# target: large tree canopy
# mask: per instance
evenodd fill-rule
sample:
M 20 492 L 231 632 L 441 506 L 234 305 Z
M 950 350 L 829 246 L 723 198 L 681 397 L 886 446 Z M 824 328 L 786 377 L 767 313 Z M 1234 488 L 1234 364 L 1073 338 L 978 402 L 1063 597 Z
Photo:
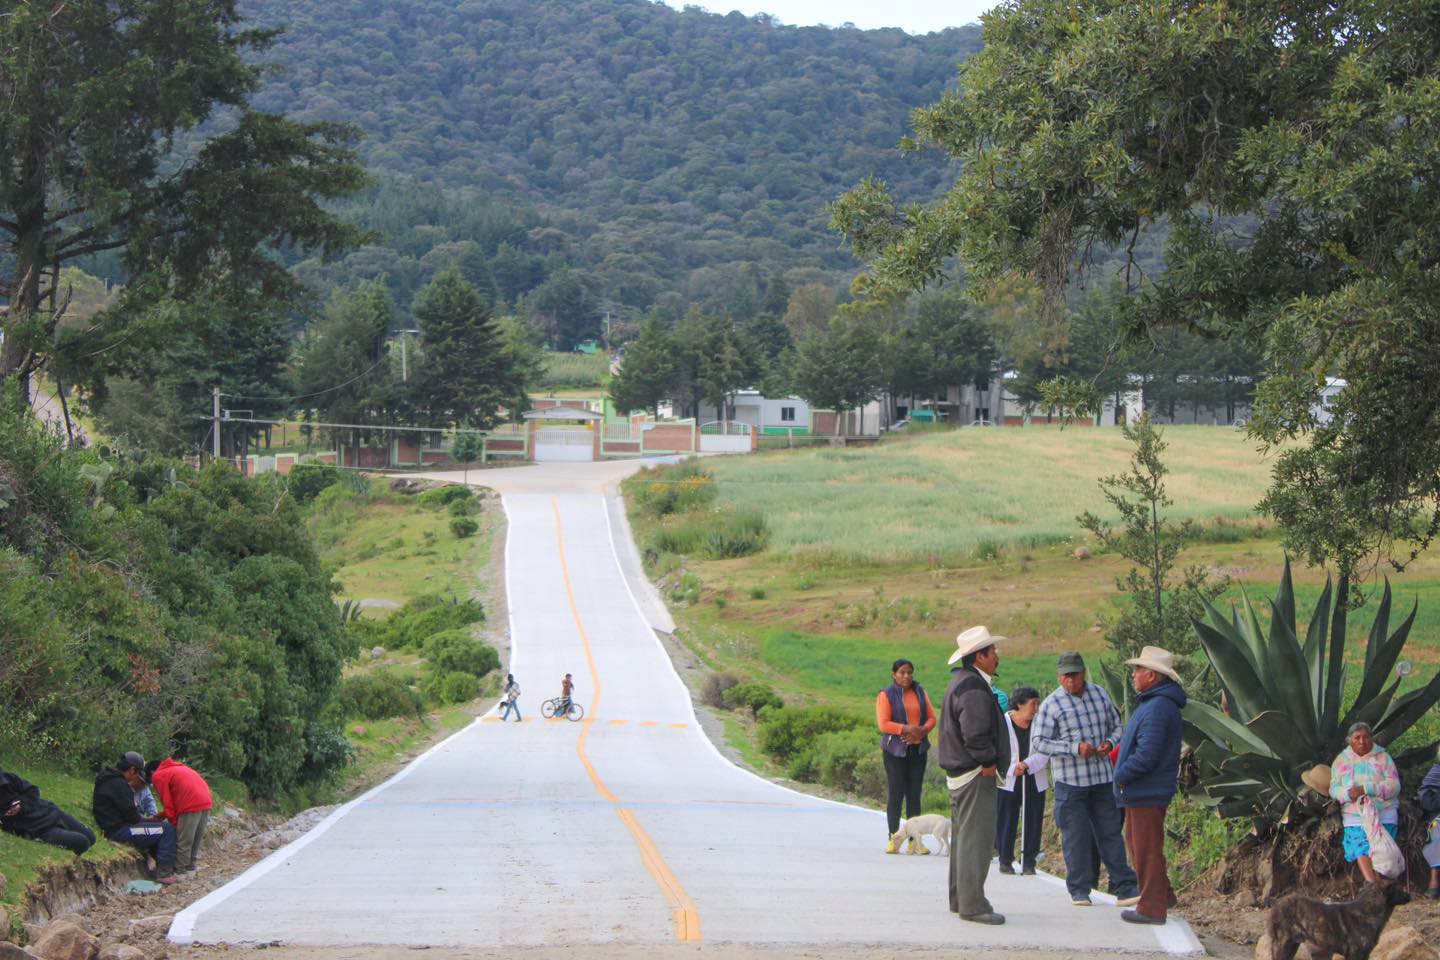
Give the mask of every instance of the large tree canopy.
M 1440 400 L 1433 386 L 1440 362 L 1440 3 L 1426 0 L 1317 4 L 1294 1 L 1256 3 L 1017 0 L 985 17 L 985 50 L 961 66 L 958 87 L 915 115 L 913 147 L 936 146 L 962 163 L 962 173 L 941 202 L 901 207 L 879 182 L 865 182 L 834 207 L 835 222 L 872 269 L 860 284 L 917 289 L 942 275 L 955 256 L 981 288 L 1011 272 L 1040 277 L 1059 310 L 1061 293 L 1102 249 L 1130 249 L 1151 228 L 1167 229 L 1165 273 L 1145 278 L 1132 269 L 1121 321 L 1135 340 L 1169 324 L 1227 338 L 1253 337 L 1267 344 L 1269 370 L 1251 430 L 1269 445 L 1306 434 L 1310 443 L 1281 453 L 1267 507 L 1310 561 L 1333 561 L 1347 573 L 1380 551 L 1403 563 L 1405 547 L 1427 544 L 1440 519 Z M 1316 405 L 1327 376 L 1347 382 L 1325 416 Z
M 334 123 L 302 124 L 246 107 L 263 74 L 251 55 L 270 44 L 275 32 L 243 29 L 233 0 L 57 0 L 9 4 L 0 22 L 0 258 L 14 267 L 10 279 L 0 279 L 0 295 L 7 299 L 0 377 L 28 376 L 56 349 L 56 312 L 45 304 L 62 263 L 106 251 L 121 251 L 132 288 L 127 302 L 90 327 L 66 331 L 59 348 L 76 367 L 134 337 L 124 320 L 144 313 L 135 301 L 185 296 L 222 276 L 258 285 L 271 297 L 291 290 L 291 280 L 272 252 L 282 244 L 333 251 L 357 240 L 359 233 L 325 212 L 319 201 L 353 192 L 365 182 L 349 148 L 353 129 Z

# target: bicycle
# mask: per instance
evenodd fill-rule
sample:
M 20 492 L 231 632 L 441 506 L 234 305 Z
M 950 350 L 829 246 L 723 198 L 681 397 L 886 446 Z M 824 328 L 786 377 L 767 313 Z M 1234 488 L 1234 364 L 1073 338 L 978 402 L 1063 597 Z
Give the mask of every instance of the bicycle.
M 556 697 L 543 702 L 541 706 L 542 717 L 548 719 L 556 717 L 561 703 L 564 698 Z M 578 721 L 584 717 L 584 708 L 572 699 L 569 704 L 567 713 L 562 714 L 564 718 L 572 722 Z

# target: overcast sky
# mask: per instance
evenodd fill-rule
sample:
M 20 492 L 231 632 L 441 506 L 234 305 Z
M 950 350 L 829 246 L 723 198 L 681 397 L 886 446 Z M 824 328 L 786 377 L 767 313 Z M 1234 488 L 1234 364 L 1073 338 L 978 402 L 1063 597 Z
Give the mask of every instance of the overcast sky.
M 689 0 L 663 0 L 670 6 L 680 9 L 687 5 L 698 6 L 721 15 L 736 9 L 747 15 L 766 12 L 788 25 L 804 26 L 821 24 L 835 26 L 849 22 L 862 29 L 898 27 L 912 34 L 921 34 L 978 22 L 980 14 L 996 5 L 995 0 L 860 0 Z

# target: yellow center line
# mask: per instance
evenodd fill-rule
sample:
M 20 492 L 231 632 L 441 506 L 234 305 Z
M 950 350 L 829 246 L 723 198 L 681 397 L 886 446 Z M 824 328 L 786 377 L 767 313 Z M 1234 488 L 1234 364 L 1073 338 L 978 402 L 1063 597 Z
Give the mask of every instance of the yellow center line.
M 603 798 L 616 805 L 616 812 L 631 834 L 639 849 L 642 861 L 670 904 L 675 925 L 676 940 L 698 942 L 701 938 L 698 910 L 666 862 L 653 840 L 630 811 L 619 805 L 620 801 L 598 774 L 585 752 L 585 745 L 591 726 L 585 723 L 577 741 L 577 754 L 592 783 Z M 599 713 L 601 687 L 592 649 L 579 612 L 568 570 L 563 538 L 563 527 L 557 500 L 551 497 L 557 532 L 557 549 L 564 586 L 574 622 L 584 649 L 594 691 L 590 706 L 591 719 Z

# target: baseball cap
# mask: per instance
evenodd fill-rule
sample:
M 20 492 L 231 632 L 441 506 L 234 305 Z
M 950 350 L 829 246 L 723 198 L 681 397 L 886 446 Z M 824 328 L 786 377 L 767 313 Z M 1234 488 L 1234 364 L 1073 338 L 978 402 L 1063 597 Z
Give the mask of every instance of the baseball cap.
M 1087 671 L 1084 661 L 1079 652 L 1072 651 L 1060 655 L 1057 661 L 1057 672 L 1061 674 L 1068 674 Z
M 149 780 L 145 772 L 145 760 L 138 752 L 132 751 L 128 751 L 123 754 L 120 762 L 116 767 L 123 772 L 125 769 L 135 769 L 143 779 Z

